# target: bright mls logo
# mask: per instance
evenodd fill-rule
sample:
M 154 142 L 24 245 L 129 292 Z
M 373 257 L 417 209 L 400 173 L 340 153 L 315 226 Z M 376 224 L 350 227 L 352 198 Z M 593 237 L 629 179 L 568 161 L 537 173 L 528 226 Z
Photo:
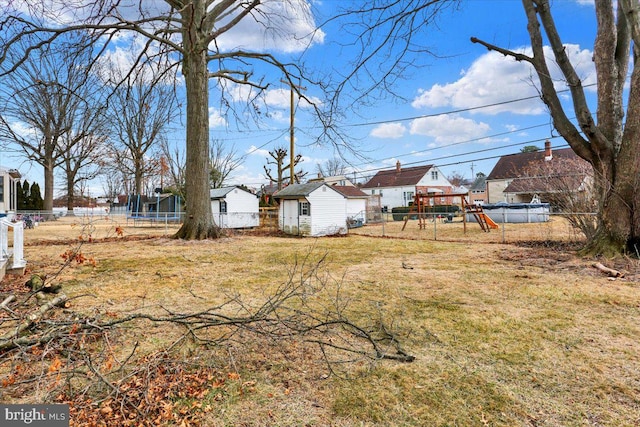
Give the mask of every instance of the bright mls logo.
M 5 426 L 23 426 L 27 425 L 31 426 L 62 427 L 69 427 L 69 405 L 0 405 L 0 425 Z

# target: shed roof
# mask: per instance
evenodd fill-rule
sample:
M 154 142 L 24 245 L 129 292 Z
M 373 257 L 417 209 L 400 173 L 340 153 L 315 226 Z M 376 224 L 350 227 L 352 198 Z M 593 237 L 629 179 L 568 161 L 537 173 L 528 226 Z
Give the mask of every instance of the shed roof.
M 361 190 L 354 186 L 341 186 L 333 185 L 332 187 L 344 196 L 348 198 L 367 198 L 370 196 Z
M 238 186 L 226 186 L 228 187 L 223 187 L 212 189 L 210 191 L 210 197 L 213 201 L 213 199 L 218 199 L 225 198 L 227 194 L 236 189 L 238 189 L 250 194 L 254 194 Z
M 388 170 L 380 171 L 370 180 L 362 188 L 392 187 L 416 185 L 429 171 L 434 165 L 426 165 L 424 166 L 420 166 L 404 168 L 397 168 Z
M 323 186 L 331 187 L 323 182 L 319 182 L 310 182 L 302 184 L 293 184 L 286 187 L 276 192 L 273 196 L 274 198 L 287 199 L 293 199 L 301 197 L 305 197 L 317 189 Z

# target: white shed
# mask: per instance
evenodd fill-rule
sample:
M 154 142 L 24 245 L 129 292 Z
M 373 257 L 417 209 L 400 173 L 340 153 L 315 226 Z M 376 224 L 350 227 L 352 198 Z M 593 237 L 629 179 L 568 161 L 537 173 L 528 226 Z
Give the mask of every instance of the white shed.
M 296 184 L 290 185 L 274 194 L 274 198 L 280 201 L 279 210 L 279 229 L 288 234 L 310 236 L 319 236 L 341 234 L 347 234 L 346 198 L 331 186 L 323 182 L 312 182 L 304 184 Z
M 258 196 L 238 186 L 230 186 L 210 190 L 210 194 L 213 217 L 216 224 L 222 228 L 250 228 L 259 226 L 259 200 Z
M 343 195 L 346 199 L 346 217 L 350 228 L 364 225 L 366 223 L 367 205 L 369 195 L 365 193 L 355 186 L 343 186 L 333 185 L 332 187 Z

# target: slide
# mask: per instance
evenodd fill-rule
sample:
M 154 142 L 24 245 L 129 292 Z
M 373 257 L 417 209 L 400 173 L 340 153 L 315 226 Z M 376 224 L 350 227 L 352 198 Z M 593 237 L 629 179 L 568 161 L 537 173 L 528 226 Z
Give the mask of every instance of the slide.
M 497 229 L 499 228 L 498 224 L 493 221 L 489 216 L 483 213 L 479 213 L 478 215 L 482 216 L 486 222 L 489 227 L 493 229 Z

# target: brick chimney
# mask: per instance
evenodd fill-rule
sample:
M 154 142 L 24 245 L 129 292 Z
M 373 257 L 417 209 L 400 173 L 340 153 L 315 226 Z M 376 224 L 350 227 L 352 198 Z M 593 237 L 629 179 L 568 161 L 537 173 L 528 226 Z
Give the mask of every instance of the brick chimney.
M 552 153 L 551 144 L 549 140 L 546 140 L 545 143 L 545 161 L 548 161 L 552 160 Z
M 398 174 L 401 170 L 401 164 L 399 160 L 398 160 L 396 164 L 396 171 Z

